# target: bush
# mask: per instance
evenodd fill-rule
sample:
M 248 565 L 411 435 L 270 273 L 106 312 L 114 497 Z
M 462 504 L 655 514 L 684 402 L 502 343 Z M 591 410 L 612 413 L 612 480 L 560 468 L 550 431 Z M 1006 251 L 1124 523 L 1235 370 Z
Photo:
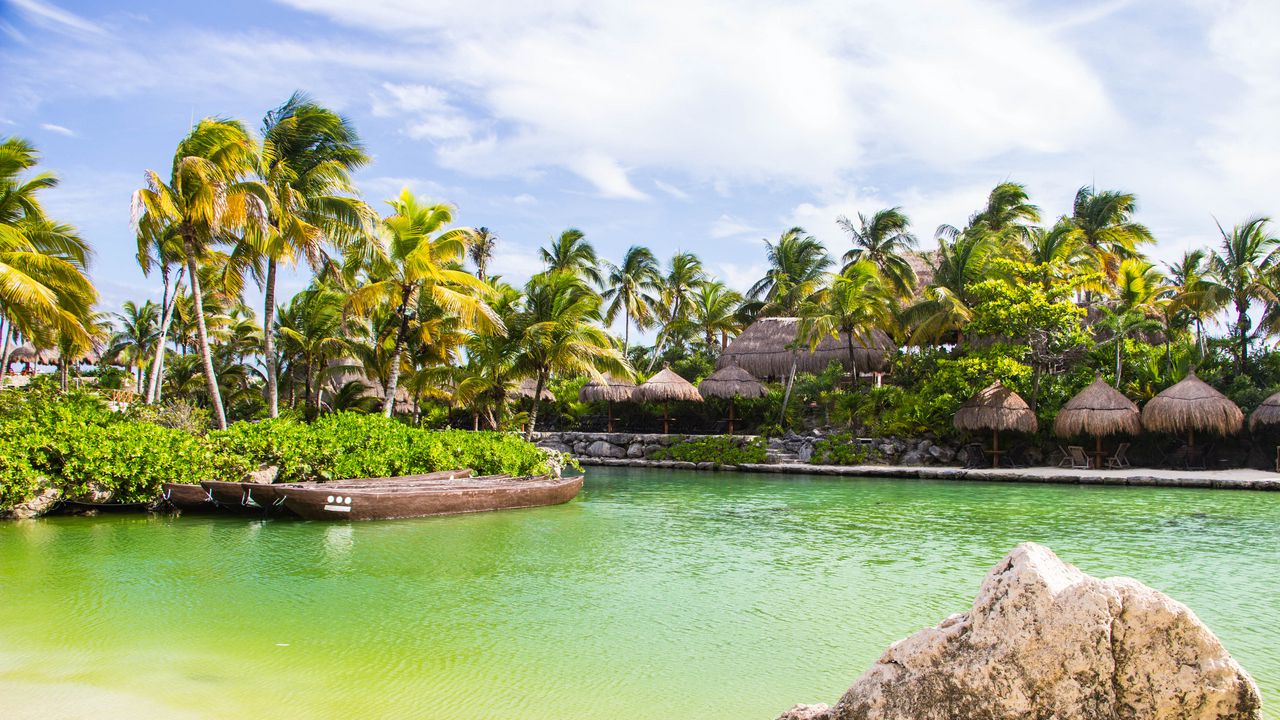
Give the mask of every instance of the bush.
M 866 465 L 870 458 L 870 454 L 864 445 L 857 442 L 857 437 L 852 433 L 837 433 L 829 436 L 815 443 L 813 456 L 811 460 L 814 464 L 835 465 Z
M 723 465 L 737 465 L 747 463 L 764 463 L 766 458 L 765 443 L 760 439 L 742 441 L 730 436 L 712 436 L 683 442 L 655 451 L 650 458 L 656 460 L 672 460 L 699 463 L 711 462 Z

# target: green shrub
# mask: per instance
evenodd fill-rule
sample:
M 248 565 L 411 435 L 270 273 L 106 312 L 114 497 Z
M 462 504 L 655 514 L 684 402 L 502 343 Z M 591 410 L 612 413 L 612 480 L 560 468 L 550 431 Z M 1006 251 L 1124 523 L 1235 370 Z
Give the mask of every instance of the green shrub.
M 649 456 L 655 460 L 672 460 L 699 463 L 711 462 L 723 465 L 737 465 L 747 463 L 765 463 L 766 453 L 764 441 L 760 439 L 742 441 L 730 436 L 711 436 L 687 441 L 657 450 Z
M 867 464 L 870 459 L 870 454 L 867 448 L 857 441 L 857 437 L 852 433 L 838 433 L 829 436 L 815 443 L 811 462 L 815 464 L 832 465 L 860 465 Z

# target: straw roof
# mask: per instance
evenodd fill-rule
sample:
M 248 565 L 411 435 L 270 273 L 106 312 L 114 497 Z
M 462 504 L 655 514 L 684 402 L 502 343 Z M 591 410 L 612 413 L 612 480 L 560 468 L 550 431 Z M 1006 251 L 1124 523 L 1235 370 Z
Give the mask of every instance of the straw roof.
M 639 386 L 632 392 L 631 400 L 638 403 L 651 402 L 660 402 L 672 400 L 683 400 L 701 402 L 703 399 L 697 388 L 668 368 L 664 369 Z
M 1098 375 L 1095 381 L 1069 400 L 1063 407 L 1055 419 L 1053 427 L 1054 434 L 1063 437 L 1087 436 L 1100 437 L 1115 435 L 1136 435 L 1141 433 L 1141 414 L 1136 404 Z
M 604 374 L 604 383 L 593 380 L 589 381 L 579 392 L 579 401 L 586 402 L 604 401 L 609 402 L 624 402 L 631 399 L 635 384 L 627 380 L 616 378 L 609 374 Z
M 812 353 L 806 345 L 793 350 L 788 347 L 796 341 L 800 319 L 792 317 L 770 317 L 758 319 L 732 340 L 717 362 L 718 369 L 736 364 L 757 378 L 781 378 L 789 373 L 794 359 L 798 372 L 822 372 L 833 360 L 848 368 L 849 350 L 847 336 L 824 338 Z M 888 352 L 893 349 L 892 341 L 886 333 L 877 329 L 872 332 L 870 349 L 858 338 L 854 339 L 854 358 L 859 372 L 882 372 L 888 369 Z
M 698 386 L 699 393 L 705 397 L 730 398 L 756 398 L 765 396 L 768 392 L 766 387 L 745 370 L 736 365 L 728 365 L 718 370 L 703 380 Z
M 1147 402 L 1142 412 L 1142 423 L 1149 431 L 1178 434 L 1194 431 L 1208 432 L 1224 436 L 1239 432 L 1243 426 L 1244 417 L 1239 407 L 1215 389 L 1198 378 L 1192 370 L 1183 380 L 1162 392 Z
M 1255 431 L 1261 428 L 1280 426 L 1280 391 L 1265 399 L 1249 417 L 1249 426 L 1251 431 Z
M 514 391 L 514 393 L 517 397 L 529 399 L 534 397 L 537 386 L 536 380 L 532 378 L 527 378 L 521 381 Z M 542 401 L 554 402 L 556 398 L 550 390 L 544 387 L 540 396 Z
M 12 350 L 10 354 L 10 362 L 49 364 L 49 365 L 56 364 L 59 356 L 57 351 L 53 349 L 38 350 L 29 344 L 24 344 Z
M 990 430 L 1032 433 L 1037 430 L 1038 424 L 1035 414 L 1020 396 L 998 381 L 980 392 L 961 406 L 954 419 L 954 427 L 963 431 Z

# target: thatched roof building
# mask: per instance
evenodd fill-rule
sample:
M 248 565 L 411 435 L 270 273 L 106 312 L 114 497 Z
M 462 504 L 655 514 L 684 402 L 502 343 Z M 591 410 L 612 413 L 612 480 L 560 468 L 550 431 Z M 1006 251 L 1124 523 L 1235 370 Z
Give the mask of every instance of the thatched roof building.
M 1175 434 L 1205 432 L 1225 436 L 1237 433 L 1242 429 L 1244 421 L 1243 413 L 1238 406 L 1215 389 L 1198 378 L 1192 370 L 1183 380 L 1160 393 L 1145 404 L 1142 413 L 1142 424 L 1148 431 Z
M 1262 428 L 1280 426 L 1280 391 L 1265 399 L 1249 417 L 1249 426 L 1251 431 L 1256 431 Z
M 579 400 L 583 402 L 625 402 L 631 399 L 635 384 L 628 380 L 615 378 L 610 374 L 604 374 L 604 383 L 593 380 L 589 381 L 579 392 Z
M 1116 435 L 1138 435 L 1142 429 L 1141 414 L 1136 404 L 1098 375 L 1095 381 L 1069 400 L 1063 407 L 1055 419 L 1053 427 L 1054 434 L 1061 437 L 1076 437 L 1080 436 L 1101 437 Z
M 780 379 L 790 373 L 794 361 L 798 372 L 816 373 L 826 369 L 833 360 L 848 368 L 849 348 L 847 338 L 825 337 L 811 353 L 806 343 L 792 349 L 796 341 L 800 320 L 793 317 L 769 317 L 758 319 L 732 340 L 717 362 L 717 367 L 722 368 L 737 365 L 755 377 L 763 379 Z M 891 339 L 884 331 L 874 330 L 871 336 L 871 348 L 855 337 L 854 360 L 860 373 L 883 372 L 888 369 L 888 354 L 894 347 Z
M 954 425 L 957 429 L 970 432 L 983 430 L 1034 433 L 1039 428 L 1035 414 L 1020 396 L 998 381 L 980 392 L 961 406 L 954 419 Z
M 532 399 L 537 389 L 537 382 L 532 378 L 527 378 L 519 383 L 513 392 L 518 397 L 528 399 Z M 550 402 L 554 402 L 556 398 L 550 390 L 544 387 L 540 397 L 542 401 Z
M 762 397 L 768 394 L 768 389 L 748 372 L 737 365 L 730 365 L 721 368 L 703 380 L 697 387 L 702 397 L 731 398 L 755 398 Z
M 642 403 L 646 402 L 689 401 L 701 402 L 703 399 L 697 388 L 669 368 L 665 368 L 634 389 L 631 396 L 631 401 Z
M 10 362 L 25 363 L 31 363 L 49 365 L 57 364 L 59 357 L 59 353 L 54 349 L 46 349 L 38 350 L 30 344 L 25 344 L 13 349 L 10 353 Z

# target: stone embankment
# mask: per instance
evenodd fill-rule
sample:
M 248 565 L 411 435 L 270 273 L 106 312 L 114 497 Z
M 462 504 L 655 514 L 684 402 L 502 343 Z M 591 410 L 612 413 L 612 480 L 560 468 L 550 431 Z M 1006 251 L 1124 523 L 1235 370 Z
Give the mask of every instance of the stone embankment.
M 834 707 L 801 704 L 784 713 L 779 720 L 951 720 L 955 718 L 1093 720 L 1159 719 L 1164 720 L 1259 720 L 1262 716 L 1260 694 L 1252 679 L 1188 607 L 1130 578 L 1096 579 L 1063 562 L 1046 547 L 1029 543 L 1018 546 L 986 576 L 972 609 L 892 644 L 872 667 L 862 674 Z

